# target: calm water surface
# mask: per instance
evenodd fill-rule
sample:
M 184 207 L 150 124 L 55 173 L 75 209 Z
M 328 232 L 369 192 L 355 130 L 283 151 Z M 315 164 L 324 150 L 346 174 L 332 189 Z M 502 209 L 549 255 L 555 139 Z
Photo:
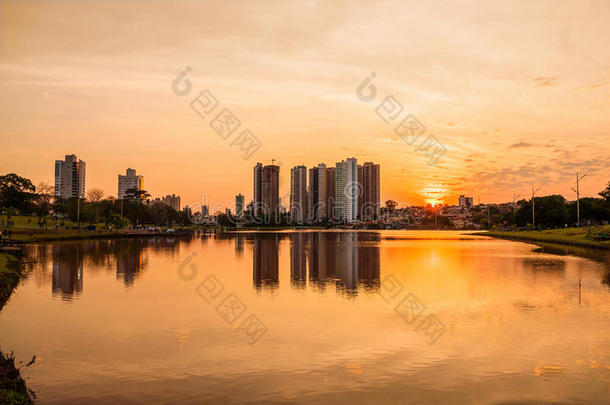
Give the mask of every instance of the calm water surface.
M 27 257 L 30 272 L 0 314 L 0 347 L 26 361 L 35 353 L 39 360 L 22 372 L 42 403 L 361 403 L 606 403 L 610 397 L 610 259 L 605 252 L 579 252 L 449 232 L 387 232 L 317 232 L 245 233 L 219 236 L 55 243 L 30 246 Z

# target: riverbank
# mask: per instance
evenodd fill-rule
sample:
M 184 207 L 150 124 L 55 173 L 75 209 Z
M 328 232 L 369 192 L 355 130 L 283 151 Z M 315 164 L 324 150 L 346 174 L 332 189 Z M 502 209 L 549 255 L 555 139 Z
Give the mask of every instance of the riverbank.
M 19 370 L 15 365 L 13 354 L 8 355 L 0 351 L 0 403 L 5 404 L 29 404 L 33 403 L 32 398 L 33 394 L 29 392 Z M 18 259 L 14 256 L 4 253 L 0 253 L 0 311 L 2 310 L 22 276 L 22 269 Z
M 602 249 L 610 249 L 610 240 L 606 241 L 595 241 L 594 236 L 600 233 L 610 236 L 610 226 L 608 226 L 574 228 L 570 228 L 538 231 L 527 231 L 507 232 L 491 231 L 480 233 L 482 235 L 507 239 L 523 241 L 542 242 L 591 248 Z
M 15 359 L 12 354 L 7 355 L 0 351 L 0 404 L 32 404 L 34 403 L 32 398 L 34 395 L 27 387 L 25 382 L 21 376 L 20 371 L 15 365 Z
M 18 258 L 12 255 L 4 253 L 0 253 L 0 312 L 17 285 L 22 274 Z
M 11 228 L 11 239 L 27 243 L 77 240 L 118 238 L 141 237 L 168 236 L 184 235 L 191 232 L 180 232 L 168 233 L 140 231 L 117 231 L 97 230 L 93 231 L 87 230 L 74 230 L 70 229 L 64 230 L 56 230 Z

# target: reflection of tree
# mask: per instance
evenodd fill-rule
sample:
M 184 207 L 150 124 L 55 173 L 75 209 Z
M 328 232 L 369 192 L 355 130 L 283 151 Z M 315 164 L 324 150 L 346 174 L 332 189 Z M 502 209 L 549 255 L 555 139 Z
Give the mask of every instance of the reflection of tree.
M 52 246 L 53 262 L 52 291 L 53 295 L 61 295 L 62 299 L 68 301 L 72 300 L 74 296 L 78 296 L 82 292 L 83 286 L 83 244 L 77 244 L 73 243 L 63 244 L 59 243 Z
M 534 252 L 540 253 L 544 253 L 563 256 L 573 255 L 585 258 L 602 264 L 604 268 L 601 277 L 601 283 L 610 286 L 610 251 L 602 249 L 596 249 L 576 246 L 558 245 L 546 243 L 541 243 L 537 242 L 538 248 L 534 249 Z M 533 268 L 526 263 L 525 263 L 526 267 Z M 564 265 L 560 268 L 563 272 Z
M 164 254 L 168 256 L 173 257 L 177 254 L 180 246 L 179 240 L 184 243 L 188 243 L 190 239 L 182 238 L 178 239 L 174 237 L 153 237 L 155 238 L 137 239 L 119 239 L 111 241 L 111 247 L 112 255 L 116 260 L 116 278 L 124 283 L 125 287 L 132 287 L 136 279 L 139 279 L 143 271 L 148 266 L 148 256 L 145 251 L 152 249 L 157 254 Z
M 147 256 L 144 256 L 143 252 L 146 247 L 146 240 L 137 239 L 129 243 L 116 246 L 115 254 L 116 260 L 116 278 L 124 283 L 125 287 L 129 287 L 133 286 L 135 279 L 139 278 L 143 270 L 148 264 Z
M 115 239 L 72 242 L 61 242 L 50 245 L 40 245 L 28 247 L 26 251 L 27 258 L 25 261 L 33 271 L 36 282 L 40 285 L 46 285 L 51 281 L 53 294 L 61 295 L 64 300 L 71 300 L 82 292 L 83 288 L 84 268 L 88 272 L 93 272 L 105 269 L 116 272 L 117 279 L 122 280 L 125 286 L 132 286 L 147 265 L 147 250 L 153 250 L 158 254 L 165 254 L 171 256 L 175 256 L 181 243 L 191 243 L 194 238 L 184 237 L 179 238 L 171 237 L 155 237 L 144 239 Z M 49 262 L 52 262 L 52 275 L 47 275 L 46 270 Z
M 279 239 L 275 234 L 268 235 L 263 234 L 255 236 L 253 246 L 253 281 L 257 290 L 264 288 L 272 290 L 278 287 L 279 283 L 278 245 Z

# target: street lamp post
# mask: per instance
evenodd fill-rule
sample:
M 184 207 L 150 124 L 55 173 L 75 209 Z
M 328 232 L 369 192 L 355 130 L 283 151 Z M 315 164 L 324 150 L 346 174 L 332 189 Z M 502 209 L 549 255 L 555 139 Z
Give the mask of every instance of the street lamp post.
M 532 186 L 532 230 L 536 229 L 535 228 L 535 193 L 541 189 L 541 187 L 537 188 L 539 189 L 534 189 L 534 186 Z
M 579 183 L 581 179 L 587 176 L 587 174 L 585 174 L 579 177 L 579 175 L 577 171 L 576 173 L 576 189 L 572 188 L 571 189 L 576 192 L 577 198 L 577 227 L 581 226 L 580 225 L 580 221 L 579 204 Z

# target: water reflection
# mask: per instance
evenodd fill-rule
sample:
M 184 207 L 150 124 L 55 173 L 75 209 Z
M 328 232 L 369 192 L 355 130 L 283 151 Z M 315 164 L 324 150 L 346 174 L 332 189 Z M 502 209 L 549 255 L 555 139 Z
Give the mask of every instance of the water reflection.
M 425 232 L 316 232 L 242 233 L 181 239 L 163 238 L 79 242 L 29 246 L 26 258 L 32 269 L 0 314 L 1 343 L 17 353 L 39 353 L 44 360 L 26 371 L 42 403 L 100 403 L 110 391 L 117 402 L 186 403 L 203 398 L 209 403 L 241 403 L 255 400 L 262 403 L 359 403 L 365 398 L 388 404 L 402 404 L 406 398 L 415 403 L 564 403 L 567 397 L 578 403 L 605 403 L 610 372 L 608 321 L 610 297 L 606 279 L 610 265 L 608 252 L 595 251 L 590 260 L 574 257 L 574 249 L 556 251 L 519 242 L 427 233 Z M 268 328 L 268 333 L 256 345 L 249 345 L 238 330 L 241 319 L 229 326 L 212 303 L 206 301 L 197 286 L 208 274 L 215 274 L 225 287 L 219 299 L 234 293 Z M 426 306 L 425 315 L 435 315 L 449 328 L 443 338 L 429 346 L 425 334 L 399 316 L 394 306 L 411 292 Z M 380 281 L 390 274 L 405 288 L 391 303 L 379 297 Z M 200 271 L 192 282 L 177 276 L 176 268 L 188 258 Z M 69 309 L 61 299 L 70 300 Z
M 298 289 L 304 289 L 306 285 L 307 262 L 306 255 L 306 240 L 307 234 L 301 233 L 295 233 L 290 235 L 290 269 L 291 287 Z
M 315 290 L 324 291 L 329 283 L 334 283 L 337 290 L 348 296 L 356 296 L 359 288 L 374 292 L 379 285 L 380 271 L 379 235 L 374 233 L 338 232 L 316 232 L 298 233 L 284 234 L 259 234 L 254 237 L 250 234 L 248 237 L 253 247 L 253 273 L 254 287 L 258 290 L 273 290 L 279 286 L 279 252 L 282 239 L 287 239 L 290 244 L 290 286 L 295 289 L 305 289 L 308 285 Z
M 83 286 L 83 249 L 79 246 L 61 244 L 52 246 L 52 253 L 54 258 L 53 262 L 52 279 L 52 291 L 53 295 L 61 296 L 64 300 L 68 301 L 82 292 Z
M 253 239 L 253 284 L 257 290 L 265 290 L 272 291 L 279 287 L 279 266 L 278 247 L 280 236 L 276 234 L 264 234 Z
M 189 243 L 190 238 L 184 238 L 179 241 L 175 238 L 151 238 L 149 239 L 134 239 L 130 240 L 120 239 L 35 245 L 28 248 L 28 260 L 26 267 L 35 267 L 34 277 L 37 285 L 41 287 L 50 283 L 52 295 L 66 301 L 70 301 L 80 296 L 83 292 L 84 276 L 84 268 L 94 271 L 104 270 L 110 272 L 115 272 L 116 279 L 128 288 L 133 287 L 136 280 L 140 278 L 148 265 L 148 250 L 165 253 L 173 257 L 178 254 L 180 243 Z M 49 263 L 52 270 L 51 274 L 48 273 Z

